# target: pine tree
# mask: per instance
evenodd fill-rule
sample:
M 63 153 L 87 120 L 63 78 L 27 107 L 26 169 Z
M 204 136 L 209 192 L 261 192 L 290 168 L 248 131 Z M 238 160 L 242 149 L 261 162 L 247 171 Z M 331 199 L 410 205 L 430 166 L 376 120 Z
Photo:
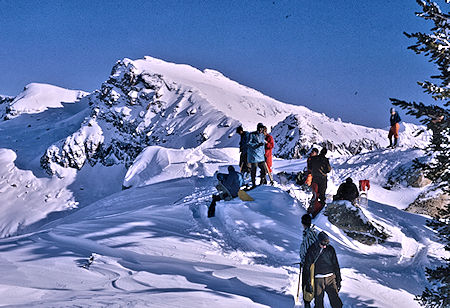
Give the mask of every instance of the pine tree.
M 423 103 L 409 102 L 390 98 L 393 104 L 407 110 L 407 114 L 415 116 L 433 133 L 429 144 L 425 150 L 426 155 L 430 157 L 430 162 L 422 163 L 416 160 L 414 163 L 416 168 L 423 170 L 425 176 L 435 184 L 436 189 L 440 189 L 446 193 L 450 193 L 449 179 L 450 173 L 450 114 L 449 110 L 450 102 L 450 13 L 444 14 L 437 4 L 428 0 L 416 0 L 423 10 L 415 15 L 435 23 L 430 33 L 404 33 L 408 38 L 415 39 L 415 45 L 407 47 L 418 54 L 422 54 L 429 58 L 429 62 L 433 63 L 440 73 L 430 78 L 436 82 L 427 81 L 417 83 L 436 101 L 436 104 L 427 105 Z M 443 265 L 433 268 L 427 268 L 426 273 L 430 286 L 425 288 L 422 294 L 415 298 L 426 307 L 450 307 L 450 259 L 443 258 Z M 432 227 L 444 244 L 446 252 L 450 251 L 450 206 L 448 203 L 433 220 L 428 221 L 428 225 Z M 449 4 L 450 0 L 444 1 Z

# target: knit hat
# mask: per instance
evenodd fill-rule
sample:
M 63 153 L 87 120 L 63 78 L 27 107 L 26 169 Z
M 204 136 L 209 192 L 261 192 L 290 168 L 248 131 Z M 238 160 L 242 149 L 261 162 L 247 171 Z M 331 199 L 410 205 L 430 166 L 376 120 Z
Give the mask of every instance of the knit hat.
M 262 129 L 264 127 L 263 123 L 258 123 L 257 126 L 257 130 Z
M 390 108 L 390 112 L 393 113 L 391 112 L 395 112 L 395 108 L 391 107 L 393 108 Z
M 330 240 L 329 241 L 329 236 L 323 231 L 319 233 L 318 238 L 319 243 L 323 243 L 327 245 L 329 244 Z
M 309 214 L 304 214 L 301 219 L 302 224 L 308 227 L 312 226 L 311 225 L 312 218 L 311 217 Z

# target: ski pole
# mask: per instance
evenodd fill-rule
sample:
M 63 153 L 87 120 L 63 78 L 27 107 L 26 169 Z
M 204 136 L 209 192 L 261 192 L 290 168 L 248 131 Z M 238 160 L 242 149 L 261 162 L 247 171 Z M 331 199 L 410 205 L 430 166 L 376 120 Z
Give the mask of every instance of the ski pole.
M 299 263 L 299 276 L 297 290 L 296 302 L 299 302 L 300 287 L 301 281 L 301 263 Z

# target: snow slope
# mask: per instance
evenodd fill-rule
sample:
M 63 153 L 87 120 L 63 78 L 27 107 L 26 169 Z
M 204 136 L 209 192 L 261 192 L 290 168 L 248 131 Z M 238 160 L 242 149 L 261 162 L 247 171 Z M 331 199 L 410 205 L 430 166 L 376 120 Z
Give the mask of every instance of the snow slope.
M 63 107 L 62 103 L 73 103 L 89 93 L 78 90 L 70 90 L 48 84 L 32 83 L 25 86 L 24 91 L 22 92 L 14 98 L 7 108 L 7 117 L 12 118 L 22 114 L 28 114 L 39 113 L 48 109 L 49 108 L 59 108 Z
M 216 218 L 208 219 L 205 214 L 215 180 L 209 177 L 201 178 L 193 177 L 160 182 L 119 192 L 83 208 L 66 217 L 49 224 L 34 233 L 0 240 L 2 281 L 0 293 L 9 294 L 0 300 L 0 304 L 21 307 L 63 307 L 72 306 L 95 307 L 103 306 L 128 307 L 210 307 L 293 307 L 297 281 L 296 262 L 301 239 L 300 218 L 305 212 L 304 205 L 284 191 L 287 187 L 261 186 L 249 193 L 257 200 L 248 203 L 237 200 L 217 203 Z M 385 245 L 367 246 L 352 240 L 337 228 L 332 226 L 322 214 L 314 221 L 318 228 L 330 234 L 332 245 L 336 248 L 343 275 L 341 295 L 346 307 L 419 307 L 412 297 L 420 292 L 425 281 L 423 267 L 441 254 L 441 245 L 437 243 L 433 232 L 424 226 L 426 217 L 408 213 L 380 202 L 370 201 L 365 214 L 383 225 L 392 236 Z M 92 253 L 95 259 L 88 269 L 81 268 Z M 391 192 L 385 191 L 385 198 L 389 200 Z M 283 170 L 282 160 L 278 169 Z
M 279 148 L 290 155 L 295 147 L 325 146 L 331 150 L 333 171 L 330 175 L 328 195 L 334 194 L 340 182 L 350 175 L 355 180 L 369 178 L 372 184 L 365 216 L 383 226 L 391 236 L 384 245 L 368 246 L 351 239 L 320 214 L 315 221 L 317 227 L 328 232 L 337 251 L 344 279 L 341 294 L 346 307 L 418 307 L 413 298 L 426 285 L 423 267 L 436 263 L 443 251 L 434 234 L 425 224 L 427 217 L 402 211 L 424 189 L 404 187 L 402 183 L 390 190 L 384 189 L 388 175 L 423 154 L 418 148 L 426 142 L 427 136 L 411 137 L 417 126 L 406 124 L 401 136 L 402 148 L 387 151 L 379 148 L 386 144 L 386 131 L 341 122 L 302 107 L 284 104 L 237 83 L 212 70 L 201 71 L 186 65 L 179 65 L 147 57 L 136 61 L 125 59 L 117 63 L 107 81 L 96 91 L 79 99 L 71 89 L 61 91 L 34 84 L 16 98 L 3 100 L 0 109 L 11 115 L 11 103 L 16 101 L 18 113 L 0 124 L 0 268 L 2 279 L 0 286 L 0 304 L 18 307 L 181 307 L 293 307 L 298 273 L 295 264 L 301 239 L 300 218 L 304 213 L 309 196 L 280 175 L 275 186 L 261 186 L 250 192 L 256 201 L 246 203 L 239 200 L 218 203 L 215 218 L 206 219 L 206 209 L 215 190 L 214 173 L 236 163 L 238 138 L 234 134 L 235 127 L 241 123 L 250 131 L 260 121 L 272 127 Z M 275 159 L 274 172 L 297 172 L 305 168 L 305 159 L 285 160 Z M 88 268 L 83 268 L 92 254 L 94 261 Z M 76 104 L 59 104 L 68 100 Z

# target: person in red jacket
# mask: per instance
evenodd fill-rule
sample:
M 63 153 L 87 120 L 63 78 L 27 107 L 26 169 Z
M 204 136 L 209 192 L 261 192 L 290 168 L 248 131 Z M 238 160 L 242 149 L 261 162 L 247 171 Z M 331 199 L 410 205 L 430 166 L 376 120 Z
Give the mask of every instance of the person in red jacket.
M 265 136 L 265 158 L 267 169 L 268 174 L 271 181 L 271 185 L 273 185 L 272 166 L 272 150 L 274 146 L 274 140 L 272 136 L 268 134 L 267 129 L 267 127 L 264 127 L 263 132 Z

